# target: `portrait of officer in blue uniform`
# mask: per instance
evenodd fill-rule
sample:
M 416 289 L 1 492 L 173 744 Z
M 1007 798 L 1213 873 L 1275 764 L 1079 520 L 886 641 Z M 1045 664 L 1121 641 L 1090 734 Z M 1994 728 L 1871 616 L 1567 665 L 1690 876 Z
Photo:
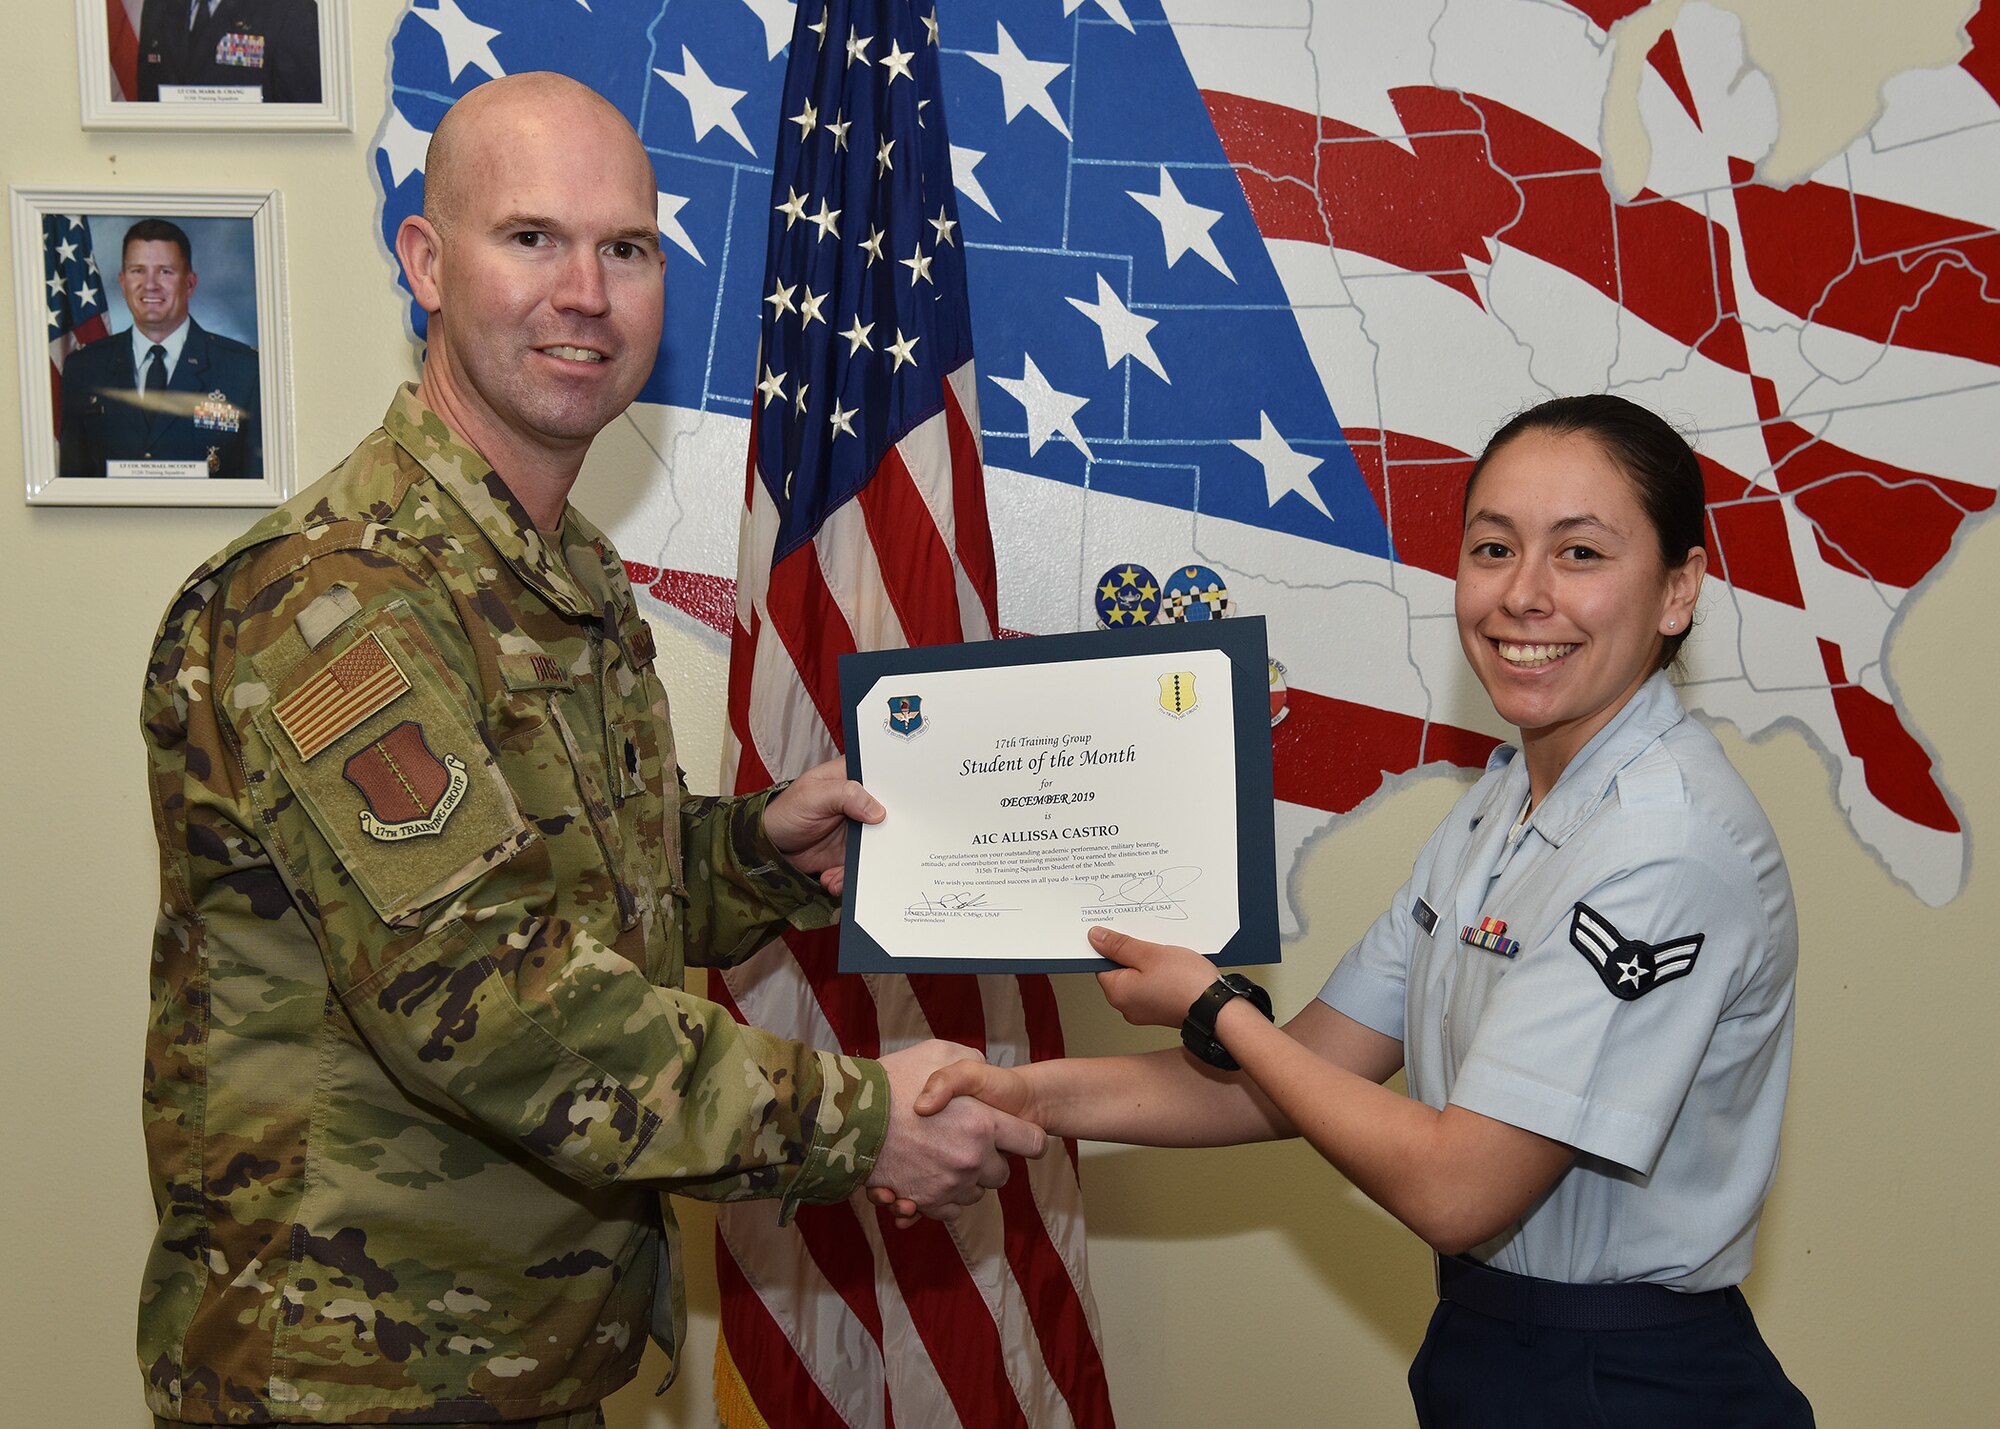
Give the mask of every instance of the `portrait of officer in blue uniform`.
M 126 230 L 117 281 L 134 321 L 131 327 L 86 345 L 69 355 L 62 370 L 59 474 L 63 477 L 147 476 L 261 479 L 263 475 L 258 354 L 254 347 L 203 328 L 188 312 L 198 282 L 187 234 L 170 220 L 145 217 Z M 172 463 L 176 466 L 121 471 L 125 463 Z
M 171 92 L 177 87 L 257 89 L 262 103 L 318 104 L 322 97 L 318 15 L 315 0 L 145 0 L 140 21 L 136 100 L 145 102 L 184 97 Z

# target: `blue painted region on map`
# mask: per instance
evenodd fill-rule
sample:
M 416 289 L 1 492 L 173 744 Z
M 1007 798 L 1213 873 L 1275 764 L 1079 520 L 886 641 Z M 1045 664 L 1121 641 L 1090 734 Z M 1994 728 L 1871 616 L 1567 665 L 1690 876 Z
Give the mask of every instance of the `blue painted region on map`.
M 1054 3 L 1023 6 L 1000 0 L 943 0 L 937 13 L 950 140 L 961 153 L 958 174 L 986 453 L 994 465 L 1387 557 L 1392 551 L 1382 519 L 1350 452 L 1263 242 L 1173 34 L 1155 0 L 1128 3 L 1129 32 L 1093 5 L 1066 17 Z M 667 318 L 660 359 L 640 400 L 746 416 L 750 414 L 779 104 L 787 54 L 769 55 L 763 21 L 743 2 L 584 7 L 548 0 L 459 0 L 467 18 L 496 32 L 489 48 L 507 72 L 554 67 L 594 85 L 631 117 L 653 158 L 661 191 L 681 201 L 673 215 L 699 259 L 669 238 Z M 475 64 L 451 77 L 448 48 L 433 25 L 407 12 L 392 39 L 392 103 L 411 126 L 429 132 L 454 96 L 489 77 Z M 1022 380 L 1030 359 L 1054 391 L 1084 400 L 1073 416 L 1091 459 L 1058 433 L 1032 450 L 1024 405 L 995 379 Z M 1130 355 L 1107 367 L 1099 326 L 1067 300 L 1098 304 L 1100 275 L 1127 310 L 1157 323 L 1145 336 L 1170 382 Z M 1266 418 L 1293 451 L 1321 461 L 1308 478 L 1332 519 L 1295 491 L 1270 502 L 1262 465 L 1232 443 L 1259 438 Z M 1190 243 L 1171 265 L 1163 225 L 1131 195 L 1164 195 L 1163 166 L 1183 203 L 1219 216 L 1184 219 L 1179 235 Z M 385 240 L 421 200 L 418 174 L 394 185 L 388 156 L 377 152 Z M 1044 68 L 1012 81 L 1019 112 L 1006 119 L 1008 55 L 1015 52 Z M 706 133 L 696 138 L 694 105 L 660 70 L 705 94 Z M 1226 276 L 1202 255 L 1207 241 L 1230 271 Z M 1051 104 L 1071 139 L 1037 109 Z M 727 132 L 732 117 L 752 150 Z

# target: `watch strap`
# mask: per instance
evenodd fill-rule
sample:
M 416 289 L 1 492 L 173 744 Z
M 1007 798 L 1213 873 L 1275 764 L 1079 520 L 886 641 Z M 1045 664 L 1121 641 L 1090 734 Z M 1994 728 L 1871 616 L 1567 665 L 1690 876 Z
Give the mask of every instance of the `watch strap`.
M 1221 1007 L 1237 997 L 1245 998 L 1268 1020 L 1272 1018 L 1272 1003 L 1267 991 L 1243 974 L 1229 973 L 1218 977 L 1190 1007 L 1182 1026 L 1181 1041 L 1189 1052 L 1207 1064 L 1223 1070 L 1240 1070 L 1240 1065 L 1214 1034 Z

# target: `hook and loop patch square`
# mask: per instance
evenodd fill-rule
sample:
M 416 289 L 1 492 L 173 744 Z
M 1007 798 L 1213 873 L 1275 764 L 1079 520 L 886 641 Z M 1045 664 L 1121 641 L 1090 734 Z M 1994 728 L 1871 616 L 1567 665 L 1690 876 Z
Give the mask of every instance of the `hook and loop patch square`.
M 524 818 L 479 729 L 472 693 L 457 684 L 417 620 L 398 604 L 378 613 L 345 647 L 310 657 L 281 681 L 277 695 L 254 719 L 284 783 L 315 826 L 324 851 L 300 843 L 294 858 L 356 886 L 386 923 L 403 925 L 534 841 L 536 834 Z

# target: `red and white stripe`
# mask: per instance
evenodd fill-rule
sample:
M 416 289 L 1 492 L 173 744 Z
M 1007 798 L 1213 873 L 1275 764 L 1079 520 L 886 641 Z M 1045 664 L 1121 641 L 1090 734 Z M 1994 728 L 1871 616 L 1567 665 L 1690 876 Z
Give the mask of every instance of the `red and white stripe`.
M 770 1424 L 888 1429 L 892 1426 L 1107 1426 L 1113 1423 L 1087 1273 L 1074 1146 L 1056 1145 L 1039 1162 L 1016 1162 L 1012 1179 L 949 1227 L 929 1221 L 901 1233 L 864 1200 L 801 1209 L 790 1228 L 780 1228 L 769 1205 L 725 1206 L 717 1223 L 723 1341 L 758 1410 Z M 756 790 L 833 755 L 841 722 L 836 663 L 841 652 L 990 638 L 998 628 L 993 545 L 986 515 L 974 373 L 969 362 L 944 379 L 942 409 L 896 443 L 859 496 L 833 512 L 811 542 L 771 565 L 777 517 L 752 455 L 741 538 L 730 676 L 728 761 L 737 791 Z M 936 1036 L 968 1044 L 1002 1065 L 1062 1055 L 1064 1044 L 1047 977 L 838 975 L 833 933 L 790 934 L 710 986 L 743 1020 L 820 1047 L 870 1057 Z

